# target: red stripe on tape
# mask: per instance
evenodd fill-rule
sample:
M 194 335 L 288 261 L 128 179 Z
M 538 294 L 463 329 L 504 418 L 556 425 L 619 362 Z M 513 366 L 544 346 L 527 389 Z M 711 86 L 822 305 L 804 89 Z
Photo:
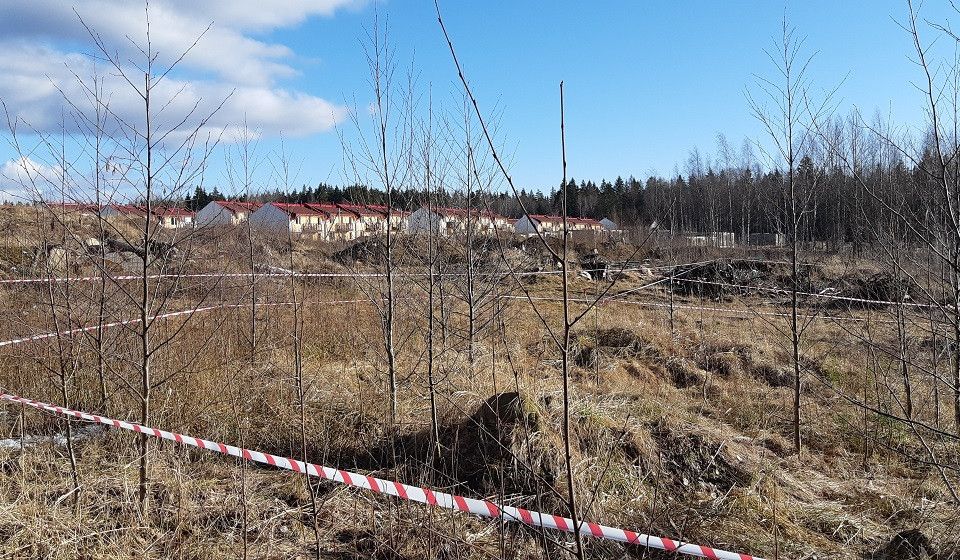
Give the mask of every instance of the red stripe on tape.
M 715 560 L 735 558 L 742 560 L 763 560 L 753 556 L 714 549 L 710 547 L 694 545 L 683 545 L 684 550 L 673 540 L 663 537 L 653 537 L 585 521 L 591 535 L 595 537 L 649 546 L 649 538 L 659 538 L 664 549 Z M 197 447 L 227 454 L 230 450 L 224 443 L 212 442 L 173 432 L 166 432 L 132 423 L 122 423 L 118 420 L 91 415 L 1 392 L 0 399 L 20 403 L 27 403 L 36 408 L 64 415 L 90 418 L 115 427 L 158 437 L 169 434 L 180 444 L 191 438 Z M 548 516 L 558 530 L 572 532 L 570 525 L 564 517 L 517 508 L 520 521 L 531 526 L 544 526 L 543 519 Z M 502 511 L 499 505 L 486 500 L 478 501 L 484 504 L 486 510 L 471 511 L 464 496 L 443 494 L 452 498 L 453 504 L 443 503 L 443 507 L 469 512 L 488 517 L 502 517 Z M 293 459 L 262 453 L 264 460 L 271 465 L 293 471 L 309 470 L 309 466 L 303 467 Z M 353 477 L 365 477 L 372 491 L 385 492 L 381 483 L 371 476 L 330 469 L 339 474 L 341 479 L 347 485 L 357 486 Z M 428 488 L 422 488 L 427 504 L 439 506 L 436 493 Z M 398 496 L 409 500 L 406 486 L 393 480 Z M 326 467 L 313 465 L 316 476 L 326 478 Z M 239 449 L 243 459 L 253 460 L 251 450 Z M 278 458 L 287 461 L 287 466 L 278 465 Z M 577 529 L 582 532 L 583 524 Z M 506 519 L 513 520 L 513 516 Z
M 428 504 L 436 506 L 438 503 L 435 494 L 431 489 L 423 488 L 424 493 Z
M 491 517 L 500 517 L 500 509 L 493 503 L 489 501 L 485 501 L 484 503 L 486 506 Z

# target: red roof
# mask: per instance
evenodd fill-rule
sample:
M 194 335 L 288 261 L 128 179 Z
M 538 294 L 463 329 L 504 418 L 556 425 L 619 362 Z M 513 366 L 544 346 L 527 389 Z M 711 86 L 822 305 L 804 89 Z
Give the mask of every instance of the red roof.
M 259 202 L 228 201 L 222 200 L 214 201 L 214 202 L 228 211 L 234 214 L 246 212 L 249 213 L 254 212 L 264 205 Z
M 505 217 L 485 209 L 479 210 L 475 209 L 468 211 L 467 209 L 459 208 L 433 208 L 434 212 L 443 216 L 448 216 L 466 218 L 468 214 L 474 217 L 485 217 L 491 219 L 506 219 Z
M 342 204 L 338 203 L 336 206 L 347 212 L 351 213 L 359 217 L 378 217 L 382 218 L 385 217 L 385 213 L 377 211 L 370 207 L 356 204 Z
M 366 205 L 366 207 L 378 213 L 382 216 L 386 216 L 387 212 L 387 207 L 384 205 Z M 410 212 L 394 208 L 391 213 L 395 216 L 402 216 L 400 217 L 408 216 Z
M 272 205 L 290 216 L 323 216 L 327 218 L 331 217 L 331 212 L 320 207 L 321 205 L 273 202 Z
M 527 216 L 530 220 L 540 222 L 562 222 L 562 217 L 545 215 L 533 214 L 528 214 Z
M 309 208 L 322 212 L 332 217 L 333 216 L 338 214 L 340 210 L 336 205 L 328 203 L 308 203 L 303 205 Z
M 531 214 L 527 216 L 532 220 L 543 223 L 544 222 L 562 223 L 564 217 L 560 216 L 545 215 Z M 567 220 L 568 224 L 576 224 L 596 226 L 601 226 L 600 221 L 590 218 L 580 218 L 568 217 Z
M 146 212 L 145 208 L 136 205 L 122 204 L 114 204 L 109 206 L 116 211 L 121 214 L 129 214 L 137 216 L 145 216 Z
M 187 209 L 178 207 L 159 206 L 157 207 L 152 207 L 151 210 L 154 215 L 165 217 L 192 217 L 195 213 Z

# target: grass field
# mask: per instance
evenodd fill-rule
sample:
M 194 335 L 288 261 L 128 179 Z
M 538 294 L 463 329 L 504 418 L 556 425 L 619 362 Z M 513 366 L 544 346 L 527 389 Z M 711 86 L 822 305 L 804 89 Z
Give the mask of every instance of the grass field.
M 928 338 L 924 314 L 908 308 L 906 356 L 913 372 L 913 424 L 895 421 L 901 396 L 902 353 L 894 306 L 857 307 L 804 299 L 802 454 L 792 449 L 792 372 L 785 296 L 774 292 L 670 293 L 669 265 L 745 255 L 644 250 L 635 260 L 649 259 L 610 283 L 571 273 L 572 312 L 588 311 L 572 331 L 570 412 L 572 461 L 579 513 L 586 520 L 770 558 L 862 558 L 884 548 L 897 533 L 917 530 L 943 558 L 954 558 L 960 543 L 960 514 L 950 495 L 960 461 L 958 442 L 921 426 L 956 434 L 946 394 L 931 381 L 940 347 Z M 411 241 L 396 251 L 394 337 L 398 413 L 392 423 L 383 324 L 385 282 L 377 259 L 343 260 L 332 248 L 307 239 L 257 239 L 249 252 L 244 230 L 196 234 L 176 255 L 154 265 L 166 277 L 150 280 L 150 315 L 209 306 L 225 307 L 150 322 L 152 368 L 150 426 L 530 509 L 566 515 L 561 357 L 548 330 L 562 324 L 561 279 L 557 273 L 513 277 L 506 265 L 535 257 L 512 240 L 484 250 L 467 282 L 468 256 L 450 244 L 434 289 L 432 326 L 427 269 L 418 259 L 423 249 Z M 146 508 L 138 498 L 138 435 L 72 424 L 78 493 L 73 479 L 62 419 L 8 403 L 2 406 L 0 464 L 0 555 L 13 558 L 313 558 L 318 535 L 323 558 L 561 558 L 572 538 L 556 531 L 530 529 L 409 503 L 324 481 L 307 484 L 303 476 L 154 440 L 150 443 Z M 0 347 L 0 386 L 18 395 L 136 422 L 141 412 L 141 323 Z M 0 284 L 0 340 L 138 317 L 140 280 Z M 637 547 L 586 539 L 589 558 L 666 557 Z M 846 258 L 818 256 L 817 282 L 874 266 Z M 60 275 L 100 275 L 97 258 L 72 249 Z M 51 268 L 19 266 L 5 256 L 6 278 L 41 276 Z M 334 277 L 265 276 L 265 267 L 342 274 Z M 635 251 L 622 246 L 601 248 L 601 255 L 621 259 Z M 774 264 L 762 280 L 775 286 L 780 272 Z M 601 306 L 582 303 L 609 289 Z M 257 277 L 221 275 L 247 272 L 254 263 Z

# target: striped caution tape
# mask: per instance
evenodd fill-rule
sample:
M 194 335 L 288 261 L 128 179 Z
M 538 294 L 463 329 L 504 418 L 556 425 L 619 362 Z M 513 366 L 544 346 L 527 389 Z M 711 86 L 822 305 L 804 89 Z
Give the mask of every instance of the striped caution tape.
M 438 507 L 529 526 L 552 529 L 568 533 L 578 532 L 583 535 L 703 558 L 722 560 L 763 560 L 757 557 L 714 548 L 583 521 L 575 528 L 570 518 L 529 510 L 487 500 L 475 499 L 329 467 L 212 441 L 74 410 L 26 398 L 0 390 L 0 400 L 21 404 L 61 416 L 70 417 L 171 441 L 185 445 L 344 484 L 350 486 Z

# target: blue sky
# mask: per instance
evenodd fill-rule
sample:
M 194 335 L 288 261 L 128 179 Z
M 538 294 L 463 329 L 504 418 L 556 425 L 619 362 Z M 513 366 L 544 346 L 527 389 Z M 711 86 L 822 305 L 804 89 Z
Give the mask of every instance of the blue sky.
M 910 39 L 896 24 L 906 16 L 906 2 L 887 0 L 839 2 L 815 0 L 786 2 L 576 2 L 441 2 L 444 18 L 483 109 L 499 114 L 499 137 L 512 155 L 512 172 L 520 187 L 550 187 L 560 181 L 558 83 L 565 82 L 569 174 L 579 179 L 683 172 L 691 148 L 713 158 L 719 132 L 738 150 L 745 138 L 762 139 L 761 128 L 751 115 L 743 92 L 754 84 L 756 74 L 773 77 L 775 69 L 762 50 L 773 47 L 784 15 L 805 39 L 806 53 L 816 53 L 810 73 L 815 92 L 841 85 L 836 97 L 842 113 L 855 105 L 868 116 L 878 109 L 902 124 L 922 123 L 922 99 L 910 82 L 921 77 L 912 61 Z M 234 107 L 222 118 L 266 119 L 260 153 L 277 150 L 282 132 L 285 148 L 300 167 L 299 182 L 343 182 L 341 141 L 332 124 L 334 120 L 349 140 L 354 132 L 344 110 L 364 111 L 372 98 L 361 42 L 377 11 L 386 20 L 399 67 L 415 66 L 421 88 L 431 87 L 437 102 L 455 106 L 460 87 L 430 1 L 392 1 L 355 3 L 349 0 L 283 0 L 289 7 L 270 7 L 270 2 L 211 1 L 207 8 L 187 8 L 188 2 L 157 0 L 159 7 L 199 22 L 210 20 L 233 35 L 204 39 L 200 64 L 186 67 L 180 78 L 205 80 L 227 89 L 235 82 L 252 87 L 249 105 Z M 5 41 L 48 48 L 52 57 L 87 52 L 83 36 L 66 33 L 70 18 L 41 2 L 14 0 L 0 11 L 8 22 Z M 936 21 L 956 20 L 946 1 L 923 5 L 922 15 Z M 11 109 L 34 101 L 8 87 L 0 92 Z M 112 0 L 77 2 L 81 16 Z M 292 94 L 301 103 L 284 113 L 275 108 Z M 0 83 L 17 66 L 0 60 Z M 2 146 L 0 160 L 7 161 L 17 155 L 7 146 Z M 230 58 L 250 46 L 250 52 L 234 61 Z M 223 165 L 216 164 L 212 185 Z M 318 123 L 337 110 L 331 122 Z M 217 7 L 232 6 L 227 15 Z

